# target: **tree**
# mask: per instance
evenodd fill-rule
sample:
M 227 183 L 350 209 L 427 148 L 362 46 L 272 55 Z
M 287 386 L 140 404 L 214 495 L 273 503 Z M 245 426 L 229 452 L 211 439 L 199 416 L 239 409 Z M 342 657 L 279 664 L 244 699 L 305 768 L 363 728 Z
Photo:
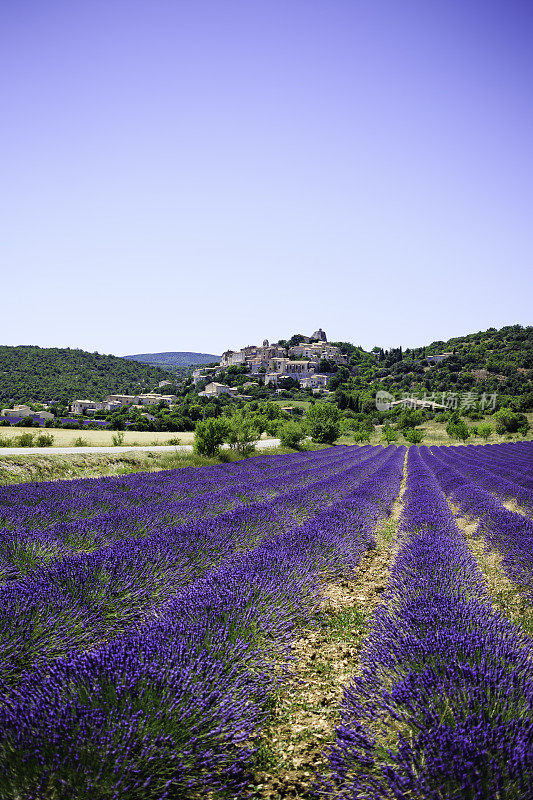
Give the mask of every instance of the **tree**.
M 306 426 L 314 442 L 329 444 L 333 444 L 340 434 L 340 411 L 336 405 L 323 403 L 316 403 L 308 409 L 306 417 Z
M 300 334 L 296 334 L 292 336 L 288 342 L 288 346 L 296 346 L 301 343 L 305 341 L 306 337 L 304 335 Z
M 417 445 L 421 443 L 425 435 L 424 430 L 412 428 L 408 428 L 403 431 L 403 435 L 406 440 L 407 441 L 412 444 Z
M 336 389 L 344 383 L 350 380 L 350 373 L 347 367 L 341 366 L 333 376 L 328 382 L 328 389 L 332 390 Z
M 491 425 L 487 423 L 484 423 L 477 426 L 477 431 L 479 436 L 483 438 L 486 442 L 490 437 L 493 430 Z
M 405 408 L 400 413 L 396 426 L 400 430 L 413 428 L 421 424 L 424 420 L 423 414 L 420 410 L 416 410 Z
M 304 432 L 301 426 L 297 422 L 289 421 L 282 425 L 279 431 L 280 444 L 285 447 L 289 447 L 293 449 L 298 449 L 304 437 Z
M 393 441 L 397 441 L 398 435 L 392 428 L 388 422 L 383 427 L 381 439 L 389 445 Z
M 520 432 L 524 437 L 529 429 L 529 425 L 527 419 L 524 414 L 518 413 L 514 413 L 510 408 L 502 408 L 493 415 L 496 431 L 499 434 Z
M 231 417 L 227 418 L 227 427 L 226 440 L 232 449 L 236 450 L 240 455 L 247 456 L 254 452 L 256 443 L 259 437 L 254 421 L 240 408 Z
M 331 373 L 336 372 L 336 365 L 332 362 L 327 359 L 321 359 L 319 363 L 318 372 L 321 373 Z
M 228 432 L 228 426 L 226 420 L 222 418 L 214 418 L 210 417 L 203 421 L 199 421 L 195 427 L 194 448 L 196 453 L 206 456 L 214 456 L 218 454 L 220 445 L 224 442 Z
M 282 389 L 286 390 L 297 389 L 299 388 L 299 382 L 292 377 L 288 376 L 288 377 L 279 378 L 277 382 L 277 386 Z
M 470 431 L 467 425 L 464 420 L 460 419 L 456 421 L 450 419 L 446 427 L 446 431 L 451 438 L 459 439 L 465 442 L 470 436 Z

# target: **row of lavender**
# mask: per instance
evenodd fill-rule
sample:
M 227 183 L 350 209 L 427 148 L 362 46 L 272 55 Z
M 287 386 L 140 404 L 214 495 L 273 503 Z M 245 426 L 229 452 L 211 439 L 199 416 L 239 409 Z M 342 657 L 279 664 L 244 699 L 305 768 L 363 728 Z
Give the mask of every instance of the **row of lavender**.
M 533 459 L 533 442 L 516 443 L 490 446 L 444 447 L 432 447 L 430 451 L 440 458 L 447 458 L 466 477 L 483 489 L 496 495 L 502 501 L 512 500 L 517 501 L 527 515 L 533 514 L 533 479 L 532 475 Z
M 313 471 L 339 463 L 342 471 L 344 461 L 364 458 L 371 448 L 365 447 L 355 456 L 346 448 L 336 448 L 334 457 L 328 452 L 322 451 L 284 456 L 259 457 L 247 461 L 201 469 L 189 468 L 152 473 L 138 473 L 124 477 L 96 478 L 70 481 L 34 483 L 0 488 L 0 524 L 13 529 L 36 527 L 41 530 L 52 525 L 58 520 L 65 521 L 82 518 L 89 518 L 106 511 L 126 511 L 141 507 L 148 503 L 152 506 L 188 500 L 207 495 L 212 496 L 233 488 L 237 491 L 241 487 L 259 487 L 266 481 L 292 476 L 294 480 L 304 480 L 307 473 L 312 477 Z
M 533 522 L 528 516 L 507 510 L 497 498 L 504 500 L 518 498 L 527 509 L 533 511 L 533 492 L 523 486 L 527 479 L 523 478 L 523 484 L 512 483 L 505 477 L 494 476 L 482 467 L 477 468 L 473 455 L 464 448 L 421 448 L 422 457 L 437 479 L 444 493 L 459 507 L 462 514 L 479 520 L 475 535 L 485 540 L 487 549 L 496 549 L 502 556 L 502 567 L 510 580 L 514 582 L 529 603 L 533 603 Z M 516 445 L 506 445 L 507 450 L 501 449 L 495 464 L 502 463 L 502 473 L 509 475 L 515 463 L 524 468 L 531 467 L 533 455 L 533 444 L 526 443 L 521 448 L 523 460 L 515 459 Z
M 47 494 L 38 502 L 18 510 L 14 503 L 4 511 L 4 518 L 10 517 L 11 526 L 0 531 L 0 581 L 13 580 L 28 574 L 40 573 L 49 561 L 55 570 L 59 559 L 63 570 L 68 563 L 92 563 L 104 557 L 108 562 L 115 552 L 122 562 L 126 557 L 124 548 L 132 554 L 151 553 L 166 543 L 172 547 L 171 559 L 175 560 L 178 548 L 183 559 L 213 558 L 223 559 L 234 547 L 245 546 L 238 537 L 257 529 L 256 518 L 270 515 L 273 524 L 282 525 L 285 518 L 301 517 L 350 488 L 354 479 L 361 479 L 378 467 L 388 453 L 381 448 L 365 449 L 361 453 L 345 449 L 325 462 L 323 454 L 318 465 L 314 462 L 312 467 L 298 462 L 290 469 L 286 464 L 258 480 L 256 465 L 251 464 L 248 482 L 245 473 L 219 491 L 208 491 L 213 480 L 203 481 L 192 475 L 191 483 L 175 487 L 170 473 L 160 473 L 160 482 L 151 481 L 152 503 L 142 488 L 142 476 L 126 484 L 119 479 L 94 479 L 88 487 L 74 487 L 73 519 L 57 523 L 57 509 Z M 67 514 L 71 507 L 69 482 L 58 482 L 56 505 Z M 68 560 L 71 553 L 101 553 L 86 559 Z M 176 500 L 185 490 L 191 495 L 191 499 Z M 222 537 L 223 530 L 231 534 L 229 539 Z M 272 515 L 274 498 L 276 502 L 276 514 Z M 140 540 L 132 547 L 131 539 Z
M 122 525 L 122 538 L 93 552 L 66 552 L 58 559 L 56 531 L 31 532 L 41 561 L 24 576 L 13 572 L 29 562 L 21 557 L 22 534 L 6 535 L 3 540 L 4 548 L 12 544 L 2 570 L 8 579 L 0 589 L 0 606 L 6 610 L 0 620 L 0 680 L 11 681 L 23 671 L 63 655 L 71 649 L 86 649 L 125 633 L 139 625 L 165 605 L 173 595 L 227 562 L 234 554 L 252 549 L 297 527 L 310 515 L 318 514 L 353 491 L 355 487 L 394 455 L 394 448 L 377 449 L 361 461 L 355 447 L 351 461 L 344 456 L 344 472 L 337 473 L 337 456 L 330 455 L 333 465 L 330 477 L 264 502 L 235 508 L 218 516 L 179 527 L 169 527 L 165 522 L 164 507 L 158 505 L 153 513 L 151 533 L 143 538 L 127 538 L 125 518 L 110 518 L 109 525 Z M 49 560 L 41 556 L 49 544 L 54 557 Z M 74 524 L 82 529 L 81 545 L 87 532 L 79 519 Z M 25 539 L 24 545 L 27 549 L 32 543 Z M 321 476 L 328 472 L 323 465 Z
M 321 461 L 322 478 L 257 504 L 235 508 L 219 517 L 180 530 L 152 533 L 145 540 L 127 539 L 131 551 L 148 542 L 152 557 L 151 570 L 129 560 L 121 586 L 122 595 L 116 595 L 118 565 L 129 549 L 123 540 L 115 560 L 108 547 L 98 551 L 102 594 L 85 594 L 77 555 L 71 555 L 3 587 L 2 606 L 6 611 L 1 631 L 1 690 L 3 702 L 0 712 L 0 798 L 152 798 L 204 796 L 211 788 L 238 794 L 243 788 L 270 692 L 283 677 L 296 624 L 313 616 L 320 599 L 321 580 L 352 572 L 368 548 L 375 545 L 371 530 L 379 518 L 389 513 L 401 483 L 404 448 L 352 449 L 344 469 L 326 477 L 328 459 L 339 466 L 338 447 Z M 182 557 L 192 539 L 205 541 L 221 539 L 225 557 L 203 562 L 204 574 L 195 573 L 185 587 L 175 576 L 192 573 Z M 167 555 L 173 535 L 180 543 Z M 108 585 L 114 586 L 114 594 L 106 595 Z M 172 556 L 178 566 L 171 573 Z
M 326 797 L 365 800 L 451 800 L 496 800 L 533 797 L 533 647 L 529 638 L 492 607 L 480 572 L 435 477 L 417 448 L 409 449 L 406 500 L 402 521 L 403 537 L 384 598 L 363 654 L 361 674 L 346 688 L 342 706 L 342 721 L 330 758 L 330 776 L 321 782 L 320 793 Z

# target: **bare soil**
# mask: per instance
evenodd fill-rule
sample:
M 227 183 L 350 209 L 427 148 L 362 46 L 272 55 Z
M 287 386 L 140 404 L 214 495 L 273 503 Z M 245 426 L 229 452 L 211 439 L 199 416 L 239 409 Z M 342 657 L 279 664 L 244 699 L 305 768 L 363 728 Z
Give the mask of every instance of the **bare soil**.
M 387 583 L 389 567 L 398 548 L 397 530 L 405 487 L 405 472 L 401 489 L 390 516 L 377 526 L 375 533 L 377 547 L 366 554 L 353 578 L 325 585 L 322 610 L 316 627 L 303 629 L 293 647 L 294 662 L 291 681 L 280 690 L 274 702 L 270 718 L 262 734 L 257 764 L 250 787 L 253 797 L 274 800 L 292 798 L 301 799 L 316 797 L 311 791 L 317 775 L 327 767 L 327 747 L 334 739 L 344 687 L 358 671 L 360 655 L 366 635 L 371 625 L 373 612 L 380 602 Z

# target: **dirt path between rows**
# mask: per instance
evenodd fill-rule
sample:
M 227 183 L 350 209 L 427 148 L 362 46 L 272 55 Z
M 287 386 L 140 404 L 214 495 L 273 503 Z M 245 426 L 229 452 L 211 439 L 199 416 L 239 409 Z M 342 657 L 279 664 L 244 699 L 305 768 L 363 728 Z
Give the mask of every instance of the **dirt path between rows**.
M 518 501 L 514 499 L 510 500 L 505 500 L 507 501 L 500 500 L 500 503 L 508 510 L 526 517 L 531 519 L 531 511 L 519 505 Z
M 327 766 L 327 744 L 333 741 L 344 687 L 358 670 L 358 661 L 365 636 L 370 627 L 373 613 L 387 584 L 389 568 L 398 548 L 397 529 L 402 508 L 406 479 L 406 468 L 404 462 L 404 474 L 399 494 L 389 517 L 378 525 L 375 531 L 376 549 L 369 551 L 362 560 L 354 578 L 324 586 L 325 597 L 319 627 L 300 630 L 300 638 L 294 644 L 293 680 L 276 696 L 270 719 L 263 733 L 258 762 L 250 788 L 253 797 L 274 800 L 293 798 L 300 800 L 316 797 L 310 792 L 316 775 Z
M 502 565 L 502 556 L 498 551 L 490 547 L 484 538 L 475 536 L 479 520 L 473 517 L 462 515 L 459 506 L 448 500 L 451 509 L 455 516 L 456 523 L 465 536 L 466 543 L 476 560 L 485 580 L 488 593 L 494 605 L 498 608 L 516 624 L 521 625 L 530 636 L 533 632 L 533 609 L 520 592 L 520 587 L 506 575 Z

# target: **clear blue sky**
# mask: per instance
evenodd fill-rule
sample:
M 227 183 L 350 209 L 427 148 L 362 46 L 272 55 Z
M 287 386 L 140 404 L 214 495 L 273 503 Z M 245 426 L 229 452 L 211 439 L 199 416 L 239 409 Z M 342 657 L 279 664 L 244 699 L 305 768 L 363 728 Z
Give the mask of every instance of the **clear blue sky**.
M 20 0 L 2 3 L 0 12 L 1 142 L 0 248 L 1 280 L 0 343 L 79 347 L 114 354 L 174 350 L 215 352 L 324 327 L 330 339 L 349 340 L 367 347 L 411 346 L 504 324 L 531 324 L 533 185 L 533 5 L 529 2 L 477 0 L 248 0 L 89 0 Z

